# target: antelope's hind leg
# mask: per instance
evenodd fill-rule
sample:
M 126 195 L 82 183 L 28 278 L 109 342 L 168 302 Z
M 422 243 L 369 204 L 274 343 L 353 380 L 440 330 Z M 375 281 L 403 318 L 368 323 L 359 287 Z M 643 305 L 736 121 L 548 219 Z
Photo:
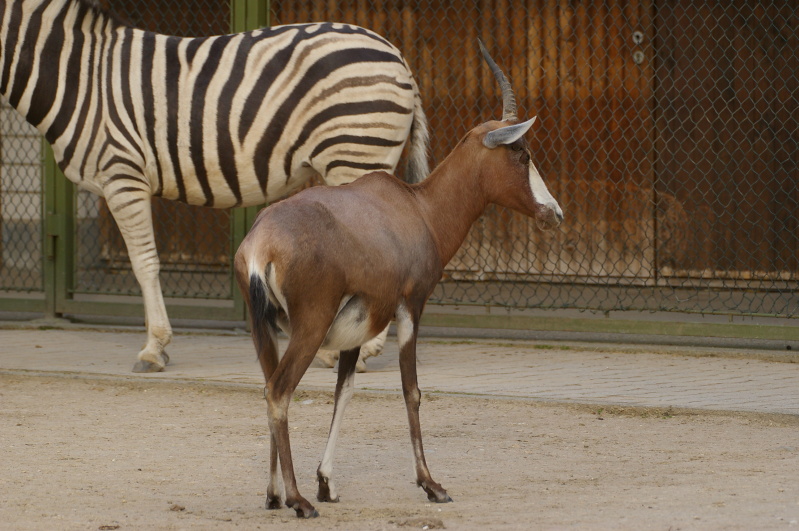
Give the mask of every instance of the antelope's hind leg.
M 265 505 L 266 509 L 271 510 L 280 509 L 282 506 L 279 487 L 278 448 L 277 440 L 270 424 L 270 454 L 269 483 L 267 489 L 267 495 Z M 264 374 L 267 383 L 274 372 L 278 363 L 278 353 L 276 339 L 276 331 L 270 328 L 267 338 L 262 344 L 257 355 Z
M 451 498 L 443 487 L 432 479 L 425 459 L 422 441 L 419 414 L 421 394 L 418 388 L 416 362 L 416 344 L 419 319 L 418 315 L 412 316 L 402 307 L 397 313 L 397 334 L 400 350 L 400 357 L 399 361 L 401 374 L 403 392 L 408 417 L 418 485 L 427 493 L 429 500 L 438 503 L 452 502 Z
M 248 282 L 240 280 L 237 275 L 237 280 L 244 283 L 240 286 L 243 293 L 249 293 L 248 303 L 252 325 L 252 335 L 257 357 L 267 384 L 277 368 L 279 358 L 277 340 L 276 308 L 269 303 L 266 292 L 266 288 L 261 282 L 258 276 L 251 277 Z M 280 509 L 282 505 L 279 486 L 278 455 L 278 447 L 275 435 L 270 424 L 270 457 L 269 480 L 265 507 L 270 510 Z
M 295 510 L 298 517 L 303 518 L 316 517 L 320 515 L 310 502 L 301 495 L 297 487 L 291 451 L 288 423 L 288 408 L 297 385 L 313 360 L 318 349 L 322 343 L 335 314 L 316 319 L 301 315 L 299 311 L 292 314 L 298 324 L 293 328 L 291 337 L 285 353 L 279 362 L 267 385 L 267 398 L 270 429 L 272 436 L 276 443 L 286 496 L 284 505 Z
M 334 411 L 328 439 L 322 460 L 317 470 L 318 486 L 317 499 L 321 502 L 339 502 L 339 497 L 331 478 L 335 448 L 343 419 L 344 412 L 354 393 L 354 376 L 359 355 L 361 349 L 358 348 L 341 352 L 339 358 L 339 365 L 334 403 Z

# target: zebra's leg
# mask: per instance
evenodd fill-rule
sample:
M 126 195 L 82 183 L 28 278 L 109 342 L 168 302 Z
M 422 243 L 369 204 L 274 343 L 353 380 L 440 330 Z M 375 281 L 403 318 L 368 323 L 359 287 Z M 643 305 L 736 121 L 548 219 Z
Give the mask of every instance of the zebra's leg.
M 160 264 L 155 243 L 151 206 L 151 196 L 141 179 L 125 176 L 109 179 L 104 189 L 104 194 L 110 210 L 123 236 L 135 276 L 141 288 L 145 312 L 145 323 L 147 330 L 147 343 L 138 355 L 138 359 L 133 368 L 133 372 L 142 373 L 162 371 L 170 359 L 164 350 L 172 339 L 172 331 L 167 315 L 159 278 Z
M 389 330 L 389 326 L 387 326 L 381 333 L 363 345 L 360 350 L 360 355 L 356 367 L 356 371 L 360 373 L 366 372 L 367 369 L 365 361 L 370 357 L 374 357 L 382 353 Z
M 339 497 L 331 478 L 335 448 L 345 409 L 350 401 L 354 392 L 354 375 L 360 349 L 355 349 L 340 352 L 339 368 L 334 400 L 334 412 L 323 458 L 317 470 L 318 486 L 317 499 L 321 502 L 339 502 Z
M 329 368 L 333 368 L 339 358 L 339 351 L 328 350 L 324 349 L 321 349 L 317 352 L 316 357 L 325 367 Z
M 383 350 L 389 329 L 388 325 L 379 335 L 364 344 L 360 349 L 360 354 L 355 367 L 356 372 L 363 373 L 367 371 L 365 360 L 371 357 L 379 355 Z M 320 349 L 317 353 L 316 357 L 326 368 L 333 368 L 339 359 L 339 351 Z

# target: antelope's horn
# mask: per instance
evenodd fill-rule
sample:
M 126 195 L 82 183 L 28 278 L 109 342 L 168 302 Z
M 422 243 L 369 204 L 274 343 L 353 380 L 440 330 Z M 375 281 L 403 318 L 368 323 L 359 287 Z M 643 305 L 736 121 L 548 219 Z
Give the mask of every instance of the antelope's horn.
M 502 121 L 517 120 L 517 107 L 515 97 L 510 83 L 502 71 L 491 57 L 480 39 L 477 40 L 484 59 L 491 69 L 501 88 L 503 101 L 503 114 Z

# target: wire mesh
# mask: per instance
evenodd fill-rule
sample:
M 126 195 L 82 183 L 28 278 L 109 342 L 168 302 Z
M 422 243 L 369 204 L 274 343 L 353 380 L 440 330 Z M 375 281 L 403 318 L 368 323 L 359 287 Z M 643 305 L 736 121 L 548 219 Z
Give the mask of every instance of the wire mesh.
M 638 310 L 797 316 L 799 299 L 799 1 L 587 0 L 581 3 L 549 0 L 452 2 L 440 0 L 278 0 L 271 2 L 273 24 L 326 20 L 353 23 L 375 30 L 400 48 L 418 80 L 432 135 L 430 150 L 432 166 L 441 161 L 471 127 L 502 114 L 497 85 L 479 55 L 476 42 L 480 37 L 515 86 L 521 117 L 539 116 L 529 137 L 534 161 L 567 218 L 558 230 L 542 234 L 528 218 L 494 206 L 475 225 L 433 296 L 433 302 L 529 308 L 573 308 L 597 310 Z M 41 290 L 39 141 L 13 112 L 3 107 L 0 147 L 2 247 L 0 258 L 0 290 Z M 163 269 L 162 284 L 168 296 L 230 298 L 230 215 L 225 211 L 156 203 L 156 232 Z M 94 293 L 139 293 L 121 238 L 101 199 L 81 193 L 78 200 L 76 291 Z M 166 3 L 149 0 L 109 0 L 111 11 L 136 26 L 176 35 L 208 35 L 228 32 L 231 11 L 227 2 L 182 0 Z
M 0 106 L 0 226 L 2 233 L 0 240 L 0 291 L 27 292 L 41 292 L 43 288 L 42 253 L 41 188 L 41 142 L 39 132 L 27 123 L 15 110 L 3 102 Z
M 794 0 L 712 2 L 708 1 L 611 0 L 561 3 L 549 0 L 465 2 L 382 0 L 349 2 L 283 1 L 273 3 L 272 23 L 332 20 L 363 25 L 385 36 L 403 51 L 419 82 L 432 133 L 432 163 L 439 163 L 473 125 L 501 116 L 496 84 L 478 54 L 476 41 L 480 37 L 508 75 L 516 91 L 521 117 L 539 116 L 531 137 L 533 158 L 567 217 L 555 232 L 540 233 L 532 221 L 500 208 L 491 208 L 475 226 L 432 298 L 436 302 L 532 308 L 579 308 L 599 310 L 672 310 L 709 313 L 741 313 L 795 316 L 797 312 L 798 132 L 799 3 Z

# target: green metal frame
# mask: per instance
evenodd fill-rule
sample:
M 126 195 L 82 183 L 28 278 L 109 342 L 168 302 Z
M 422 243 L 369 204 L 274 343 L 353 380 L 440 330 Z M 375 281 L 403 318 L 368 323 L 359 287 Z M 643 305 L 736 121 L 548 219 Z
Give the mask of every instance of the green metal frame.
M 44 297 L 12 298 L 0 298 L 0 311 L 44 312 L 48 316 L 55 317 L 65 313 L 128 316 L 144 316 L 139 297 L 129 297 L 130 301 L 115 302 L 76 301 L 72 296 L 75 283 L 76 187 L 64 177 L 58 168 L 49 145 L 43 141 L 42 249 Z M 602 319 L 581 319 L 558 317 L 534 317 L 522 315 L 458 315 L 444 312 L 429 312 L 423 317 L 422 324 L 430 326 L 531 330 L 666 335 L 780 339 L 799 342 L 799 328 L 787 326 L 767 326 L 751 324 L 722 324 Z M 210 306 L 171 303 L 167 301 L 169 317 L 191 319 L 240 320 L 245 319 L 246 305 L 232 281 L 232 301 L 223 301 L 221 306 Z M 270 25 L 271 0 L 230 0 L 231 13 L 230 26 L 232 32 L 242 32 Z M 231 256 L 236 250 L 254 221 L 259 207 L 235 209 L 231 210 Z
M 231 0 L 231 31 L 235 33 L 271 26 L 270 14 L 271 8 L 271 0 Z M 260 208 L 255 207 L 233 209 L 231 213 L 231 256 L 235 253 L 254 221 Z M 238 289 L 234 287 L 233 292 L 234 313 L 241 319 L 246 318 L 246 305 Z
M 56 317 L 69 310 L 64 308 L 64 304 L 68 303 L 74 284 L 75 227 L 76 209 L 76 186 L 64 176 L 58 167 L 51 147 L 43 139 L 42 143 L 44 183 L 43 204 L 43 262 L 45 294 L 45 317 Z
M 46 317 L 56 317 L 66 314 L 94 314 L 124 316 L 143 316 L 141 297 L 125 297 L 125 302 L 120 302 L 120 296 L 106 302 L 101 300 L 87 301 L 74 299 L 75 273 L 76 217 L 76 186 L 65 177 L 56 164 L 51 147 L 43 139 L 42 160 L 43 185 L 42 204 L 42 223 L 43 297 L 25 298 L 0 298 L 0 311 L 43 312 Z M 171 318 L 229 320 L 236 321 L 245 319 L 245 303 L 232 281 L 232 307 L 229 301 L 221 301 L 220 305 L 202 305 L 171 302 L 167 299 L 167 310 Z M 231 14 L 230 26 L 231 32 L 241 32 L 269 26 L 270 0 L 230 0 Z M 258 207 L 235 209 L 231 210 L 231 255 L 235 252 L 252 224 L 258 211 Z

